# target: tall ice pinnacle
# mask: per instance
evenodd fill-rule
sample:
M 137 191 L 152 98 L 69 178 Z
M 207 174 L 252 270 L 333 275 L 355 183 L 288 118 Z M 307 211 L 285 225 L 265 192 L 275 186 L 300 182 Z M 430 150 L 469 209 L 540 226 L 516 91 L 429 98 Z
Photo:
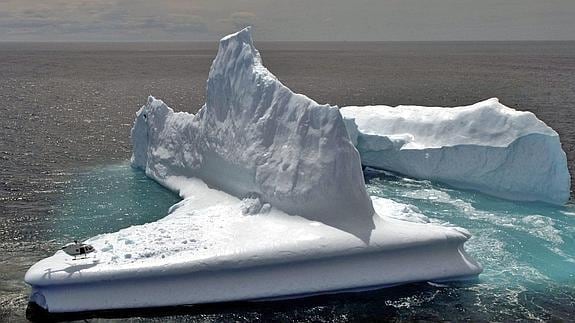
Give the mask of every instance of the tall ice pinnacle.
M 319 104 L 304 95 L 293 93 L 262 65 L 261 57 L 254 47 L 249 27 L 221 39 L 218 52 L 211 67 L 207 84 L 206 103 L 193 119 L 181 113 L 176 114 L 160 101 L 151 99 L 140 111 L 132 134 L 145 134 L 146 140 L 134 140 L 134 165 L 144 168 L 150 176 L 160 180 L 173 176 L 198 177 L 211 186 L 239 197 L 258 195 L 263 201 L 288 213 L 305 217 L 341 229 L 367 241 L 374 226 L 373 219 L 374 209 L 365 188 L 359 155 L 349 138 L 343 121 L 337 107 Z

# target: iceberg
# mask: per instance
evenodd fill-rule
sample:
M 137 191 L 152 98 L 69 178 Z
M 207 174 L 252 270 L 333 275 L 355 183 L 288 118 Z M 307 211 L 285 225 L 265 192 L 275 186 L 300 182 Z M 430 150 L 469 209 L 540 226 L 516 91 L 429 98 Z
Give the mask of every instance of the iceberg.
M 161 101 L 151 97 L 138 112 L 132 132 L 133 150 L 132 165 L 145 171 L 148 176 L 181 195 L 182 200 L 170 208 L 166 217 L 157 221 L 94 237 L 86 241 L 97 250 L 84 259 L 74 260 L 62 251 L 38 262 L 28 270 L 24 280 L 33 287 L 30 300 L 49 312 L 74 312 L 297 297 L 333 292 L 363 290 L 419 281 L 445 281 L 475 278 L 483 269 L 463 249 L 470 235 L 465 229 L 430 224 L 417 208 L 381 198 L 371 198 L 366 191 L 359 154 L 350 140 L 338 107 L 319 104 L 300 94 L 295 94 L 277 80 L 263 65 L 248 28 L 223 38 L 209 74 L 206 103 L 196 115 L 175 112 Z
M 365 189 L 358 153 L 349 139 L 338 108 L 327 105 L 320 105 L 305 96 L 293 93 L 263 66 L 259 53 L 253 44 L 249 28 L 221 39 L 218 53 L 211 67 L 207 84 L 206 103 L 196 115 L 176 113 L 161 102 L 150 97 L 147 105 L 139 111 L 133 130 L 133 165 L 146 171 L 147 175 L 161 183 L 169 176 L 199 177 L 209 185 L 239 197 L 253 195 L 291 214 L 296 214 L 350 231 L 366 240 L 374 226 L 372 218 L 374 212 Z
M 496 97 L 473 105 L 453 108 L 411 106 L 388 107 L 384 106 L 344 107 L 340 110 L 351 138 L 360 153 L 363 165 L 395 172 L 411 177 L 441 182 L 457 188 L 476 190 L 492 196 L 519 201 L 537 201 L 560 205 L 568 201 L 570 193 L 570 176 L 567 166 L 566 154 L 562 149 L 558 134 L 530 112 L 517 111 L 501 104 Z

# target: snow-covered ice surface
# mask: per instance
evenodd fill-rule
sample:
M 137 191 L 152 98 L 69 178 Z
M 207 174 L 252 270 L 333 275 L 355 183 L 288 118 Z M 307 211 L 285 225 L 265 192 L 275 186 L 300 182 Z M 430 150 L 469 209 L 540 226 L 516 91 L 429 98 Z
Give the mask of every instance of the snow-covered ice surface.
M 504 106 L 496 99 L 490 99 L 470 106 L 451 108 L 408 106 L 389 107 L 383 106 L 345 107 L 340 110 L 351 138 L 359 151 L 364 165 L 400 173 L 414 178 L 434 180 L 459 188 L 476 190 L 493 196 L 520 201 L 540 201 L 561 205 L 567 202 L 570 192 L 570 176 L 568 171 L 566 155 L 562 149 L 558 134 L 530 112 L 521 112 Z
M 258 52 L 253 46 L 249 28 L 222 39 L 218 53 L 210 72 L 206 105 L 195 115 L 174 112 L 162 102 L 151 97 L 138 113 L 132 133 L 134 149 L 132 164 L 166 187 L 179 193 L 183 200 L 172 207 L 166 217 L 158 221 L 98 236 L 88 240 L 98 250 L 85 259 L 75 260 L 61 251 L 31 267 L 24 278 L 33 288 L 31 300 L 51 312 L 63 312 L 160 306 L 297 296 L 354 289 L 366 289 L 410 282 L 456 280 L 476 277 L 483 269 L 464 252 L 463 244 L 471 235 L 462 228 L 440 226 L 429 221 L 417 208 L 380 198 L 371 199 L 367 193 L 358 153 L 350 141 L 338 108 L 319 105 L 306 97 L 290 91 L 262 66 Z

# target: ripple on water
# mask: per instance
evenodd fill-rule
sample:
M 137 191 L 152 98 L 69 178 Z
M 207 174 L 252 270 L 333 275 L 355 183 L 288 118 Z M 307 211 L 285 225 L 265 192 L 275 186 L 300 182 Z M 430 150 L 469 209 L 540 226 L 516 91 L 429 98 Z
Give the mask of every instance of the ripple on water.
M 573 265 L 575 254 L 574 228 L 573 205 L 563 208 L 534 203 L 515 203 L 485 196 L 479 193 L 456 190 L 429 182 L 397 177 L 392 174 L 373 171 L 365 173 L 369 194 L 388 197 L 399 202 L 415 204 L 429 219 L 443 221 L 468 229 L 474 235 L 466 245 L 466 250 L 485 267 L 478 284 L 461 289 L 460 293 L 472 295 L 473 302 L 464 304 L 468 308 L 476 308 L 486 315 L 477 319 L 496 320 L 507 320 L 517 318 L 528 319 L 575 318 L 573 312 L 566 309 L 575 306 L 575 269 Z M 429 305 L 436 305 L 442 297 L 436 297 Z
M 2 223 L 7 229 L 0 228 L 2 235 L 0 241 L 0 295 L 0 319 L 23 321 L 29 290 L 23 281 L 24 272 L 35 262 L 54 253 L 61 245 L 74 239 L 83 240 L 100 233 L 113 232 L 129 226 L 151 222 L 163 217 L 171 206 L 179 200 L 178 196 L 168 191 L 153 181 L 148 179 L 143 172 L 132 169 L 127 162 L 120 164 L 96 167 L 73 173 L 58 173 L 57 176 L 66 176 L 67 179 L 55 206 L 49 210 L 46 217 L 35 217 L 17 216 L 4 218 Z M 26 207 L 39 211 L 37 206 L 26 203 Z M 14 234 L 7 230 L 18 231 Z M 11 233 L 4 236 L 4 231 Z M 52 194 L 46 191 L 41 194 Z
M 52 223 L 52 238 L 63 242 L 73 239 L 83 240 L 101 233 L 113 232 L 125 227 L 152 222 L 165 216 L 169 208 L 180 200 L 178 196 L 146 177 L 144 173 L 131 167 L 126 163 L 93 168 L 75 175 L 59 201 Z

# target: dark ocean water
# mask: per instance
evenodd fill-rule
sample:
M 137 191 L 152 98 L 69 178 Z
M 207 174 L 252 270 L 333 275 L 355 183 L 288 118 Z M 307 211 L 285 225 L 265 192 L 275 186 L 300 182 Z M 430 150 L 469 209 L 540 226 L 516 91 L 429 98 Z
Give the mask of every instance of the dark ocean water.
M 130 153 L 129 132 L 135 113 L 150 94 L 162 99 L 175 110 L 195 112 L 204 101 L 205 81 L 216 50 L 215 44 L 189 43 L 141 44 L 42 44 L 2 43 L 0 51 L 0 320 L 24 320 L 28 289 L 22 279 L 27 268 L 38 260 L 53 253 L 60 244 L 74 237 L 82 238 L 159 218 L 177 198 L 125 165 Z M 559 133 L 568 158 L 571 174 L 575 172 L 575 42 L 446 43 L 257 43 L 267 67 L 287 86 L 320 102 L 340 105 L 405 104 L 446 106 L 467 105 L 494 96 L 508 106 L 533 112 Z M 520 272 L 508 277 L 487 272 L 485 281 L 498 285 L 490 301 L 481 285 L 439 289 L 425 285 L 401 287 L 385 291 L 262 304 L 239 304 L 200 307 L 170 318 L 185 321 L 270 319 L 274 320 L 339 321 L 380 318 L 393 319 L 460 319 L 489 320 L 530 319 L 574 319 L 572 311 L 575 305 L 575 271 L 572 229 L 574 213 L 567 210 L 536 210 L 543 218 L 525 218 L 530 211 L 518 211 L 511 215 L 523 235 L 530 234 L 549 244 L 549 249 L 560 254 L 553 264 L 564 260 L 567 269 L 542 270 L 545 279 L 532 272 L 528 275 L 531 285 L 509 285 L 521 277 L 522 263 L 534 264 L 533 260 L 518 259 L 513 268 Z M 495 248 L 489 242 L 501 242 L 510 223 L 495 223 L 487 214 L 503 211 L 499 205 L 489 212 L 464 210 L 477 218 L 474 223 L 461 220 L 458 203 L 445 202 L 432 216 L 475 229 L 479 239 L 467 244 L 482 260 L 499 265 L 509 259 L 509 249 L 491 258 L 479 252 L 478 247 Z M 409 194 L 410 189 L 426 192 L 437 190 L 447 194 L 456 194 L 426 182 L 402 183 L 397 191 L 384 191 L 386 196 L 398 194 L 416 204 L 423 203 Z M 371 183 L 370 189 L 394 188 L 398 181 L 384 177 Z M 510 234 L 511 239 L 533 241 L 532 237 Z M 465 196 L 455 198 L 473 204 L 475 197 Z M 552 230 L 542 238 L 536 235 L 546 229 Z M 485 230 L 493 230 L 502 236 L 488 234 Z M 558 241 L 552 237 L 555 233 L 562 238 Z M 549 275 L 554 283 L 546 283 Z

